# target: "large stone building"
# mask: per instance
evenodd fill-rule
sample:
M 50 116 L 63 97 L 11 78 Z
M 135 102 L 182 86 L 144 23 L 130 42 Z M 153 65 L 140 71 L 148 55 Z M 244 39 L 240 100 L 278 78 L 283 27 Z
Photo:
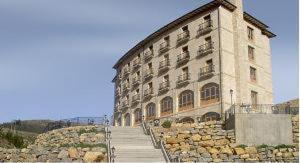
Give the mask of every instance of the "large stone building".
M 273 104 L 271 61 L 270 38 L 276 36 L 268 30 L 268 26 L 247 13 L 243 11 L 243 0 L 215 0 L 192 11 L 163 27 L 146 38 L 131 49 L 114 65 L 118 75 L 112 80 L 115 84 L 115 91 L 114 124 L 126 126 L 140 124 L 143 117 L 147 120 L 158 118 L 163 118 L 185 116 L 200 116 L 205 120 L 215 119 L 224 114 L 225 110 L 229 108 L 232 103 L 241 103 L 256 104 L 260 103 Z

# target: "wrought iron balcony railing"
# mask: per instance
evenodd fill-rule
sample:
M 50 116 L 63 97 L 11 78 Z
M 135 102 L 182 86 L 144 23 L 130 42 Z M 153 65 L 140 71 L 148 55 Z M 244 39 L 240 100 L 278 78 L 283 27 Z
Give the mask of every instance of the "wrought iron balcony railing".
M 160 44 L 159 49 L 159 53 L 163 53 L 167 51 L 168 51 L 170 46 L 169 47 L 169 42 L 168 41 L 164 41 L 164 42 Z
M 144 98 L 147 98 L 152 97 L 153 93 L 153 88 L 149 88 L 145 90 L 144 93 Z
M 148 51 L 144 53 L 144 60 L 145 62 L 151 59 L 151 57 L 152 59 L 154 55 L 153 50 L 148 50 Z
M 159 71 L 162 71 L 168 69 L 170 65 L 169 59 L 165 59 L 165 60 L 159 62 Z
M 129 102 L 130 101 L 126 100 L 122 102 L 122 108 L 128 108 L 129 106 Z
M 184 31 L 183 33 L 179 34 L 178 33 L 177 40 L 177 44 L 180 44 L 188 40 L 189 40 L 190 35 L 189 31 Z
M 123 78 L 129 74 L 130 73 L 130 69 L 127 65 L 125 68 L 124 66 L 123 73 Z
M 166 81 L 159 84 L 159 90 L 160 92 L 163 91 L 169 90 L 170 86 L 170 82 L 168 81 Z
M 132 81 L 132 85 L 134 86 L 138 84 L 140 84 L 140 76 L 137 76 L 133 78 Z
M 178 77 L 177 81 L 177 85 L 179 85 L 183 84 L 187 82 L 189 82 L 190 78 L 190 74 L 189 73 L 185 73 L 179 76 Z
M 201 68 L 200 69 L 199 75 L 199 79 L 203 79 L 201 78 L 209 76 L 213 75 L 214 71 L 215 73 L 214 66 L 215 65 L 211 65 Z
M 153 70 L 154 69 L 150 68 L 146 70 L 145 69 L 144 76 L 144 80 L 146 80 L 152 77 L 153 77 Z
M 139 93 L 132 96 L 132 103 L 136 103 L 140 101 L 140 94 Z
M 185 51 L 187 52 L 184 52 L 178 55 L 177 58 L 177 64 L 181 64 L 188 61 L 190 58 L 189 51 Z
M 138 68 L 141 64 L 141 59 L 140 58 L 136 58 L 133 62 L 133 69 L 134 69 Z
M 213 25 L 212 20 L 208 20 L 203 23 L 199 25 L 199 28 L 197 32 L 197 36 L 199 36 L 209 32 L 213 30 L 212 29 Z
M 214 44 L 213 42 L 209 42 L 200 46 L 199 47 L 198 53 L 198 57 L 201 57 L 213 52 L 214 47 L 213 43 Z

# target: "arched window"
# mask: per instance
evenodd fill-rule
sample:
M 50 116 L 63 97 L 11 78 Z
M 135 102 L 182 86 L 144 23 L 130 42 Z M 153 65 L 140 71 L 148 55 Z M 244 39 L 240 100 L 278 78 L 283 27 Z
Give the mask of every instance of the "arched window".
M 201 105 L 205 105 L 218 102 L 219 100 L 219 85 L 215 83 L 209 83 L 205 85 L 204 85 L 201 90 Z
M 202 121 L 204 122 L 211 121 L 215 121 L 220 120 L 220 114 L 219 114 L 215 112 L 209 112 L 205 114 L 202 116 Z
M 135 124 L 138 124 L 142 122 L 142 110 L 140 109 L 136 109 L 134 113 L 135 119 Z
M 172 98 L 168 96 L 169 97 L 166 97 L 162 99 L 160 104 L 161 106 L 160 105 L 161 109 L 161 116 L 165 115 L 170 114 L 173 112 L 173 102 Z
M 125 116 L 125 126 L 130 126 L 131 124 L 131 123 L 130 120 L 131 122 L 130 118 L 130 114 L 128 112 Z
M 185 90 L 187 91 L 183 91 L 179 96 L 179 108 L 180 112 L 181 110 L 185 110 L 190 109 L 194 107 L 194 96 L 193 91 L 189 90 Z
M 148 119 L 152 119 L 156 117 L 156 112 L 155 103 L 149 103 L 146 107 L 146 118 Z

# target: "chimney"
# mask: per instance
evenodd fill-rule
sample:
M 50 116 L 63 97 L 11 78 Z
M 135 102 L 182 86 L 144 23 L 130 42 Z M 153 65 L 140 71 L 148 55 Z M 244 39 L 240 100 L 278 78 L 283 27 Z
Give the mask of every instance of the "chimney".
M 237 7 L 237 11 L 239 12 L 242 12 L 243 14 L 243 0 L 226 0 L 231 3 Z

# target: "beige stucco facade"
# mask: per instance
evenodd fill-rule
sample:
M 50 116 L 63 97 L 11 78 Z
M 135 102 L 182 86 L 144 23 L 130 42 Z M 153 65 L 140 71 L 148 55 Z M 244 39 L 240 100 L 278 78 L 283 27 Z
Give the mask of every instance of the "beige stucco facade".
M 199 8 L 184 16 L 185 20 L 179 19 L 171 23 L 170 27 L 166 26 L 159 30 L 157 35 L 137 45 L 134 50 L 122 57 L 114 67 L 118 73 L 114 80 L 115 88 L 114 125 L 134 125 L 139 124 L 143 115 L 147 121 L 156 118 L 162 118 L 188 116 L 200 116 L 210 112 L 214 112 L 222 115 L 226 109 L 230 107 L 232 103 L 253 103 L 253 94 L 251 98 L 251 92 L 256 92 L 257 103 L 272 104 L 273 102 L 270 38 L 275 36 L 265 28 L 258 20 L 247 17 L 243 11 L 242 0 L 228 0 L 224 5 L 213 1 L 209 4 Z M 172 100 L 165 103 L 172 105 L 171 111 L 163 112 L 166 108 L 163 101 L 167 97 Z M 168 50 L 161 49 L 162 44 L 167 36 L 169 38 L 168 45 Z M 254 59 L 249 59 L 248 47 L 251 46 L 254 50 Z M 248 39 L 248 28 L 253 29 L 253 39 Z M 165 67 L 160 66 L 168 55 L 169 64 Z M 250 76 L 250 67 L 255 70 L 255 81 Z M 134 80 L 138 73 L 140 80 Z M 161 89 L 161 86 L 170 86 L 166 88 Z M 149 112 L 150 104 L 152 105 L 150 113 Z M 181 34 L 185 31 L 189 32 L 186 34 Z M 153 68 L 149 72 L 149 66 Z M 127 82 L 128 90 L 125 86 Z

